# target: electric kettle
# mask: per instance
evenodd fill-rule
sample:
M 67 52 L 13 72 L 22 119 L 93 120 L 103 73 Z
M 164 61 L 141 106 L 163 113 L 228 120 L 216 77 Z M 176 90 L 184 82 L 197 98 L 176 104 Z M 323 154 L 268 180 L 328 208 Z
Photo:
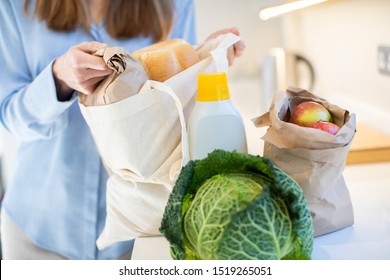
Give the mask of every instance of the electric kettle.
M 314 69 L 310 61 L 303 56 L 294 52 L 288 51 L 281 48 L 273 48 L 261 59 L 261 67 L 261 108 L 264 112 L 268 111 L 270 105 L 273 97 L 276 92 L 282 91 L 286 90 L 289 86 L 293 86 L 305 89 L 312 92 L 315 81 L 315 74 Z

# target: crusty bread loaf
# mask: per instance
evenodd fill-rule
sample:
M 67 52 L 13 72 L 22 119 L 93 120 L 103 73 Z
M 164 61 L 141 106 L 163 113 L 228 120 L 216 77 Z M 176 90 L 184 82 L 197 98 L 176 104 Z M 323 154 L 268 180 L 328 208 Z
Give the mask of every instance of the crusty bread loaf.
M 172 39 L 163 41 L 141 49 L 132 53 L 141 63 L 144 67 L 147 73 L 149 79 L 162 82 L 177 74 L 182 71 L 198 62 L 199 58 L 194 48 L 184 40 L 180 39 Z

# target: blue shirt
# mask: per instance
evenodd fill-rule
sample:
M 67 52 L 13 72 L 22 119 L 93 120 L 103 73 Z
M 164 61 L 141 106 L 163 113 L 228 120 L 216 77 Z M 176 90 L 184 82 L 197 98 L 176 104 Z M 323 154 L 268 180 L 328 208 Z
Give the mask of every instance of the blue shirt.
M 121 46 L 130 52 L 153 43 L 151 38 L 136 38 L 125 40 L 118 40 L 108 36 L 103 24 L 96 26 L 92 25 L 89 34 L 81 28 L 69 33 L 56 32 L 47 28 L 45 23 L 23 13 L 23 0 L 1 0 L 0 5 L 0 68 L 0 121 L 5 128 L 21 141 L 17 155 L 15 171 L 7 188 L 2 207 L 10 217 L 29 237 L 37 245 L 71 259 L 108 259 L 120 256 L 131 248 L 132 242 L 120 242 L 102 251 L 97 250 L 96 241 L 104 226 L 106 215 L 106 181 L 108 177 L 99 156 L 89 130 L 80 112 L 76 97 L 66 102 L 57 101 L 52 71 L 52 64 L 55 58 L 64 54 L 69 48 L 82 42 L 95 40 L 106 43 L 110 46 Z M 170 38 L 182 38 L 195 45 L 195 29 L 194 8 L 192 0 L 176 0 L 175 5 L 175 19 Z

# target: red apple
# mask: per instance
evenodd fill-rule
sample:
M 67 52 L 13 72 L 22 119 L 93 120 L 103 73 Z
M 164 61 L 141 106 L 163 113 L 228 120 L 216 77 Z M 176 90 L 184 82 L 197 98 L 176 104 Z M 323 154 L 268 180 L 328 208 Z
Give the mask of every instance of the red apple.
M 320 121 L 310 126 L 312 128 L 319 129 L 332 134 L 335 136 L 340 128 L 339 126 L 335 124 L 330 122 Z
M 324 121 L 332 123 L 333 119 L 330 113 L 322 104 L 312 101 L 307 101 L 301 103 L 295 107 L 290 118 L 290 122 L 305 127 L 309 127 L 316 123 L 320 121 Z

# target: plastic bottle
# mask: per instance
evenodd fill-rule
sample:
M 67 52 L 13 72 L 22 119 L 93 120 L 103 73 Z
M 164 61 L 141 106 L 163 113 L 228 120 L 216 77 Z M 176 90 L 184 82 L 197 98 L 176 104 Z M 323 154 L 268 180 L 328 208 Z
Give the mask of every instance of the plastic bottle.
M 247 144 L 244 123 L 241 115 L 232 102 L 230 95 L 226 73 L 203 74 L 198 74 L 198 90 L 197 101 L 190 116 L 188 126 L 188 135 L 190 159 L 200 159 L 205 158 L 208 154 L 216 149 L 220 149 L 228 151 L 247 152 Z

